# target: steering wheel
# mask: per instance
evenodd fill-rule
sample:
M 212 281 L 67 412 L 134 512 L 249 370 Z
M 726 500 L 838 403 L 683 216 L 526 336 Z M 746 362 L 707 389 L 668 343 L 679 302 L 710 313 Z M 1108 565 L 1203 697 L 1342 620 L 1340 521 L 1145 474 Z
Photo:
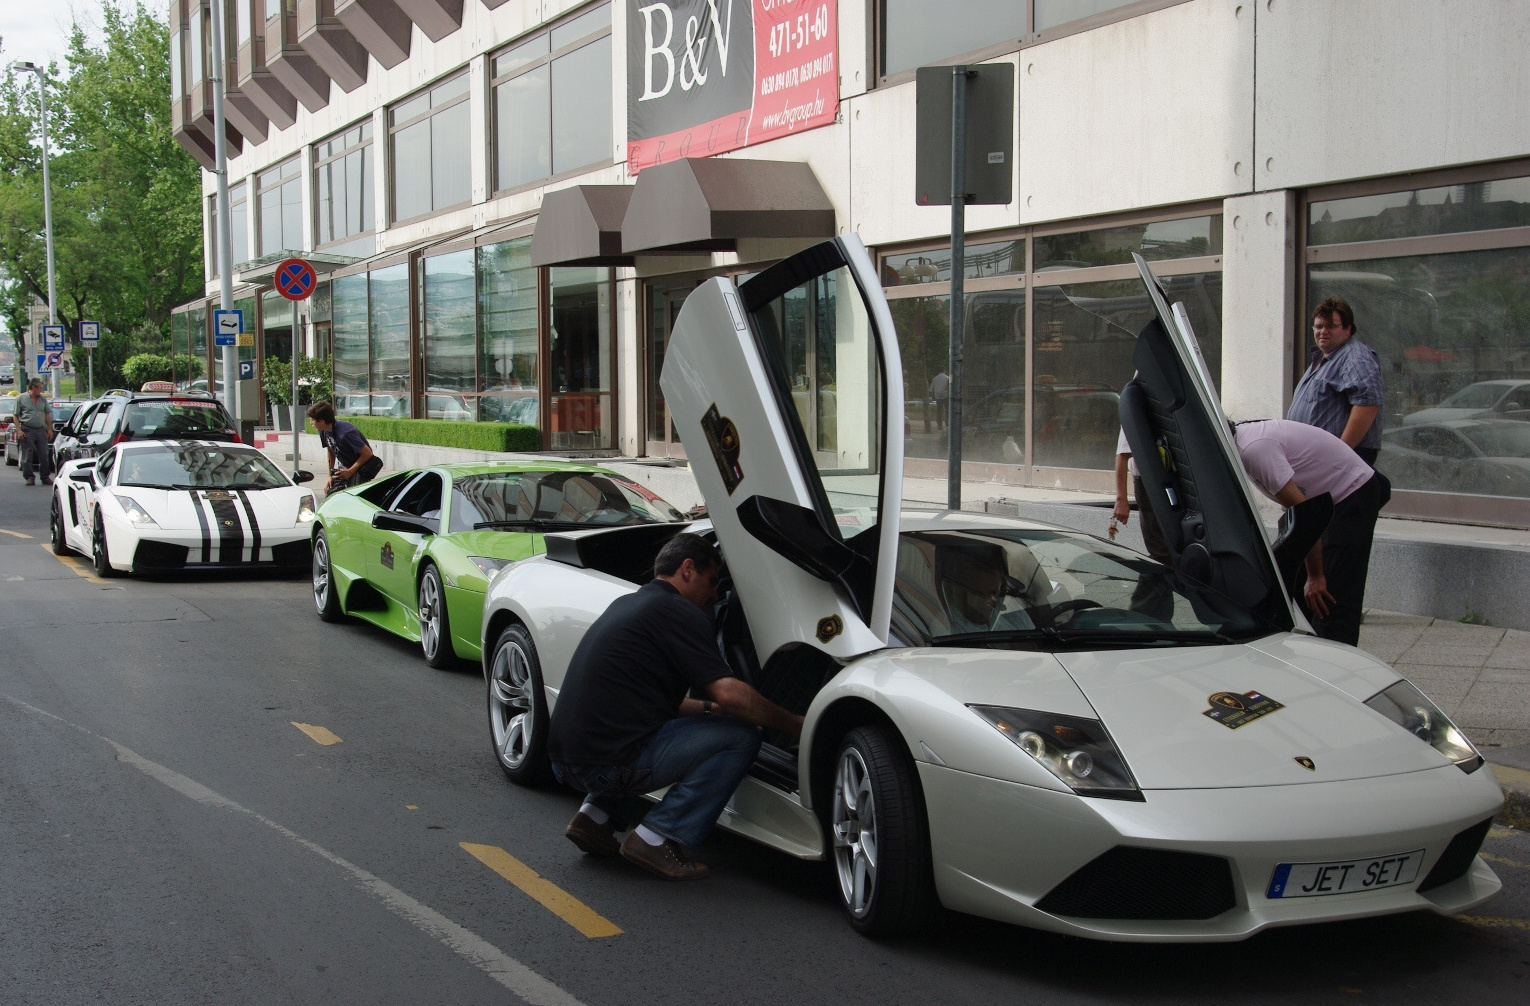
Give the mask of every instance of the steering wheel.
M 1067 613 L 1090 609 L 1104 607 L 1101 603 L 1088 598 L 1074 598 L 1051 607 L 1051 614 L 1054 625 L 1060 615 Z

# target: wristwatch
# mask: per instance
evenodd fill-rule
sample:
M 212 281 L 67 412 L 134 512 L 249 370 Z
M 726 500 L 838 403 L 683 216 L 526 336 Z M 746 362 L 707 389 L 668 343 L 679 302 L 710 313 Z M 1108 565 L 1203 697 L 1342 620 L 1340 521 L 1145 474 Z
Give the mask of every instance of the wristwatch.
M 706 698 L 703 702 L 703 714 L 712 714 L 713 710 L 713 702 Z

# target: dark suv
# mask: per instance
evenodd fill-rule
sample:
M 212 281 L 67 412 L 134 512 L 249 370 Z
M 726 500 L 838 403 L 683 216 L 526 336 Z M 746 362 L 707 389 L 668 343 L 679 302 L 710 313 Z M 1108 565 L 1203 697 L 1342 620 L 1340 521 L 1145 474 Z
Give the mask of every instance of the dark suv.
M 164 439 L 184 439 L 241 442 L 232 420 L 221 402 L 204 392 L 137 392 L 115 389 L 100 398 L 80 406 L 53 443 L 56 466 L 70 459 L 94 457 L 115 444 L 131 440 Z

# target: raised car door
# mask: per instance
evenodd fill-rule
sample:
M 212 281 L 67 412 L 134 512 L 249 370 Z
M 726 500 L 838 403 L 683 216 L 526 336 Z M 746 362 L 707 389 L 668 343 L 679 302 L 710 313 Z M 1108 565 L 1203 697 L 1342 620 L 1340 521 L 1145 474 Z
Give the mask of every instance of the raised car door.
M 737 285 L 727 277 L 708 280 L 689 295 L 674 326 L 659 383 L 712 520 L 747 619 L 761 666 L 784 645 L 805 644 L 845 659 L 886 645 L 891 610 L 903 462 L 903 379 L 894 329 L 871 259 L 857 237 L 849 235 L 814 246 Z
M 1143 258 L 1133 255 L 1156 315 L 1139 333 L 1132 357 L 1137 373 L 1122 391 L 1119 406 L 1122 425 L 1173 561 L 1180 573 L 1206 584 L 1250 608 L 1278 628 L 1291 629 L 1299 620 L 1288 589 L 1298 565 L 1325 528 L 1333 506 L 1326 493 L 1288 511 L 1275 542 L 1271 541 L 1259 516 L 1254 487 L 1246 474 L 1183 305 L 1171 306 Z

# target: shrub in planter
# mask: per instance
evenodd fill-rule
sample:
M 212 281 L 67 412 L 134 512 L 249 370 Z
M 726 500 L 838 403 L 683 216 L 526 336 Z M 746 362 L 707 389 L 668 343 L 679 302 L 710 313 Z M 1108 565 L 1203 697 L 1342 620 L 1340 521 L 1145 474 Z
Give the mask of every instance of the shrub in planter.
M 345 416 L 371 441 L 406 443 L 457 448 L 495 453 L 506 452 L 535 452 L 542 446 L 538 427 L 508 423 L 455 421 L 434 419 L 413 419 L 378 416 Z
M 298 372 L 299 388 L 299 405 L 306 406 L 315 402 L 329 400 L 331 396 L 330 382 L 331 378 L 329 361 L 307 357 L 300 359 Z M 290 405 L 292 378 L 291 367 L 285 360 L 270 358 L 265 361 L 262 376 L 263 389 L 271 404 Z

